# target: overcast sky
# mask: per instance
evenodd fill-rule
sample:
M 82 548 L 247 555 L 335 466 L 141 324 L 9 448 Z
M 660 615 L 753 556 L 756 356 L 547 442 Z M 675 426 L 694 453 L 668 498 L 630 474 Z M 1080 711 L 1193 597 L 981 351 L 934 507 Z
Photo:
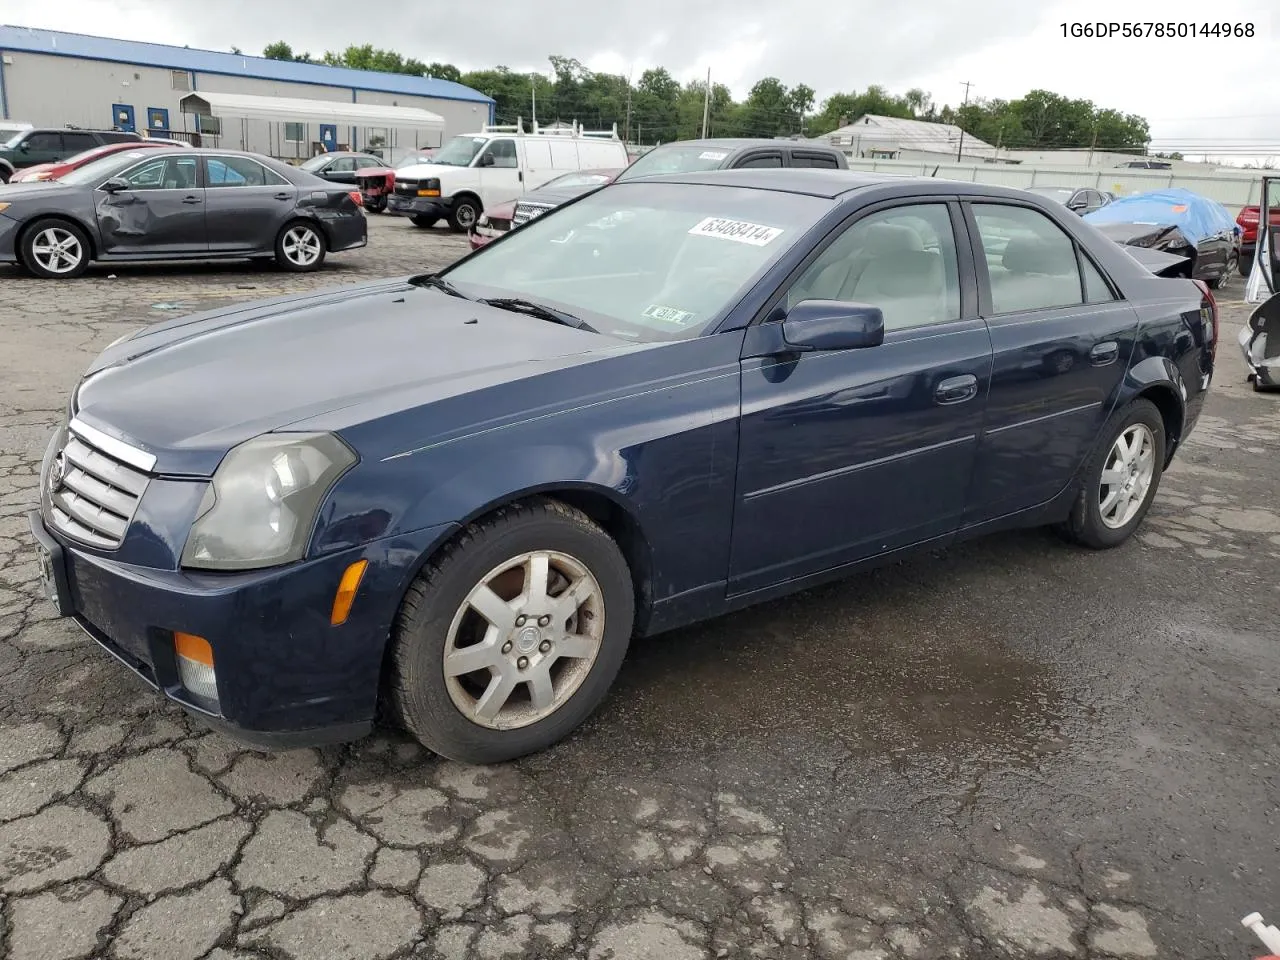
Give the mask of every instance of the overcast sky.
M 877 0 L 649 0 L 639 3 L 592 0 L 489 0 L 481 6 L 456 0 L 379 0 L 356 9 L 348 0 L 221 0 L 208 4 L 160 0 L 59 0 L 46 4 L 25 3 L 0 17 L 24 25 L 224 50 L 234 45 L 253 55 L 278 38 L 316 54 L 367 41 L 426 61 L 449 61 L 464 69 L 500 64 L 548 72 L 547 54 L 575 56 L 592 69 L 638 76 L 647 66 L 664 65 L 682 81 L 711 74 L 742 98 L 755 80 L 768 75 L 814 87 L 819 96 L 880 83 L 896 94 L 918 85 L 941 103 L 959 104 L 966 79 L 974 97 L 1013 98 L 1036 86 L 1147 117 L 1158 149 L 1280 154 L 1280 47 L 1264 0 L 976 0 L 915 0 L 911 3 Z M 1121 19 L 1202 23 L 1205 19 L 1254 24 L 1254 39 L 1079 39 L 1062 36 L 1061 22 Z

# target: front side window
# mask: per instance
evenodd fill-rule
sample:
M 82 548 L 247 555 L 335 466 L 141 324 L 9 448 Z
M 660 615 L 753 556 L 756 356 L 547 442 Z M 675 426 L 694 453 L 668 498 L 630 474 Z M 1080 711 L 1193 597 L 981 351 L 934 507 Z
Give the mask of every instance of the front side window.
M 62 147 L 61 136 L 57 133 L 40 132 L 31 134 L 25 141 L 28 150 L 34 152 L 41 152 L 60 151 Z
M 993 313 L 999 314 L 1032 311 L 1083 304 L 1082 279 L 1073 240 L 1047 216 L 1028 208 L 997 204 L 973 204 L 972 209 L 986 254 Z
M 286 182 L 280 177 L 249 158 L 225 156 L 227 157 L 209 157 L 206 162 L 207 176 L 207 186 L 211 188 L 261 186 L 281 184 Z
M 518 167 L 518 163 L 515 140 L 507 139 L 499 139 L 491 141 L 485 155 L 481 161 L 481 165 L 505 169 L 513 169 Z
M 886 331 L 927 325 L 959 319 L 961 307 L 957 249 L 951 220 L 945 203 L 929 203 L 895 207 L 868 215 L 852 224 L 809 266 L 787 294 L 787 309 L 805 299 L 823 299 L 872 304 L 883 311 Z
M 335 160 L 333 164 L 329 169 L 334 172 L 354 172 L 357 165 L 356 159 L 352 157 L 342 157 Z
M 197 184 L 196 157 L 163 157 L 150 160 L 133 167 L 122 175 L 122 179 L 126 180 L 134 191 L 165 189 L 194 189 Z
M 580 317 L 601 333 L 650 343 L 697 337 L 733 305 L 830 207 L 829 199 L 715 186 L 639 182 L 609 186 L 528 222 L 508 237 L 448 269 L 444 275 L 467 296 L 518 298 L 551 305 Z

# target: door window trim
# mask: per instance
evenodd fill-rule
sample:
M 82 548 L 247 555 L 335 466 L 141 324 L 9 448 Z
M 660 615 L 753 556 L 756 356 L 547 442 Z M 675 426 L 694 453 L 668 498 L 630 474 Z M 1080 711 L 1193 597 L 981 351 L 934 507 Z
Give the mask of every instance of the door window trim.
M 808 149 L 793 149 L 788 152 L 789 166 L 795 166 L 794 162 L 797 158 L 811 161 L 807 167 L 797 167 L 797 169 L 840 169 L 835 154 L 822 151 L 816 151 Z M 811 163 L 815 160 L 829 161 L 830 166 L 815 166 Z
M 977 283 L 978 315 L 989 321 L 999 321 L 1005 318 L 1027 317 L 1034 318 L 1059 312 L 1126 302 L 1124 295 L 1107 271 L 1084 247 L 1077 237 L 1054 216 L 1034 204 L 1013 198 L 964 196 L 959 203 L 969 237 L 969 247 Z M 1073 246 L 1080 285 L 1081 303 L 1040 307 L 1028 310 L 995 313 L 991 293 L 991 282 L 980 230 L 973 209 L 974 204 L 986 206 L 1002 206 L 1026 209 L 1045 217 L 1064 234 Z M 1113 296 L 1111 301 L 1088 301 L 1082 257 L 1094 266 Z M 1072 216 L 1079 216 L 1068 210 Z
M 735 159 L 728 169 L 753 169 L 746 165 L 756 160 L 777 158 L 779 162 L 778 168 L 784 168 L 789 165 L 784 150 L 772 148 L 763 149 L 751 151 Z M 757 167 L 756 169 L 772 169 L 772 167 Z
M 775 316 L 791 287 L 832 245 L 861 220 L 890 209 L 927 205 L 944 205 L 951 223 L 956 254 L 960 296 L 960 318 L 903 329 L 903 334 L 934 330 L 940 326 L 979 319 L 978 287 L 970 244 L 965 242 L 966 234 L 958 197 L 950 194 L 931 194 L 908 197 L 899 197 L 872 203 L 857 209 L 832 227 L 808 255 L 790 271 L 747 324 L 747 328 L 780 320 L 781 316 Z M 886 331 L 887 337 L 900 331 Z

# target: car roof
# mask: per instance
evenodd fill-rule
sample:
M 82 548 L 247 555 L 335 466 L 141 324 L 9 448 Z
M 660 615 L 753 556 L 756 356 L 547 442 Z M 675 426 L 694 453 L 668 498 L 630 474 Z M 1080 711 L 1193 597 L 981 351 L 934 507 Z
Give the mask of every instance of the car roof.
M 618 186 L 656 182 L 744 188 L 806 195 L 833 200 L 851 192 L 879 187 L 886 188 L 896 187 L 901 195 L 934 194 L 995 197 L 1015 199 L 1028 197 L 1026 190 L 998 185 L 940 178 L 835 169 L 805 168 L 781 168 L 755 169 L 742 168 L 662 175 L 658 174 L 620 182 Z
M 832 151 L 838 149 L 826 143 L 813 143 L 809 141 L 771 138 L 734 138 L 724 137 L 673 141 L 654 148 L 656 150 L 666 147 L 717 147 L 730 150 L 744 149 L 763 146 L 780 147 L 785 146 L 793 148 L 812 149 L 823 151 Z

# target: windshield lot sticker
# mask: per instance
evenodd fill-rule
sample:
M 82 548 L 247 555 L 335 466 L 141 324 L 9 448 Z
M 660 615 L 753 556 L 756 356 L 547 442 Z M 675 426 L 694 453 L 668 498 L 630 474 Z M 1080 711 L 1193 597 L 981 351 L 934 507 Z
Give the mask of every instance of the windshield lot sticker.
M 685 326 L 692 322 L 697 314 L 672 307 L 654 304 L 647 307 L 642 313 L 644 317 L 677 326 Z
M 710 237 L 761 246 L 767 245 L 783 233 L 782 229 L 741 221 L 713 217 L 709 217 L 701 221 L 688 231 L 689 235 Z
M 704 160 L 723 160 L 728 154 L 724 152 L 712 151 L 705 151 L 699 154 L 699 159 Z

